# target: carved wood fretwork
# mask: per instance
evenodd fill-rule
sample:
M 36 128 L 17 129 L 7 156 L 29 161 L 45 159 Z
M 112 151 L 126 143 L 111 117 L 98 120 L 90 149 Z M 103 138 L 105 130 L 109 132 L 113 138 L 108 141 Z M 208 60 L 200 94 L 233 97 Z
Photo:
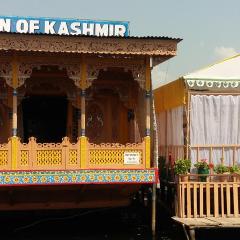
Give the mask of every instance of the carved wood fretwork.
M 116 54 L 137 55 L 166 56 L 176 56 L 177 44 L 180 41 L 176 39 L 152 39 L 130 38 L 126 39 L 122 38 L 106 38 L 84 37 L 55 36 L 37 35 L 9 34 L 0 34 L 0 50 L 10 50 L 25 51 L 46 52 L 79 53 L 102 54 Z
M 145 88 L 145 66 L 143 62 L 138 64 L 121 63 L 117 62 L 108 63 L 104 63 L 98 62 L 100 63 L 90 64 L 87 67 L 87 87 L 93 86 L 92 85 L 93 81 L 98 77 L 100 70 L 106 70 L 109 68 L 121 68 L 125 71 L 131 71 L 133 76 L 134 80 L 138 82 L 140 87 L 143 89 Z
M 57 66 L 61 69 L 65 69 L 69 78 L 73 80 L 74 84 L 79 88 L 82 88 L 81 81 L 81 72 L 80 59 L 70 58 L 66 59 L 62 57 L 56 58 L 55 60 L 51 59 L 35 57 L 31 59 L 27 58 L 19 58 L 18 67 L 18 81 L 17 86 L 20 87 L 25 83 L 26 79 L 30 78 L 32 74 L 33 68 L 39 68 L 42 66 Z M 86 88 L 92 86 L 93 81 L 98 78 L 100 70 L 104 70 L 106 71 L 110 68 L 118 68 L 122 69 L 127 72 L 131 70 L 134 80 L 138 82 L 140 87 L 144 90 L 145 82 L 145 65 L 143 59 L 133 62 L 130 61 L 123 58 L 119 59 L 112 58 L 111 61 L 102 61 L 105 60 L 110 60 L 107 58 L 102 59 L 100 58 L 95 58 L 94 61 L 90 58 L 88 63 L 88 59 L 86 59 L 87 63 L 87 71 Z M 1 60 L 0 67 L 0 76 L 5 80 L 8 85 L 12 87 L 12 70 L 11 59 L 6 60 Z

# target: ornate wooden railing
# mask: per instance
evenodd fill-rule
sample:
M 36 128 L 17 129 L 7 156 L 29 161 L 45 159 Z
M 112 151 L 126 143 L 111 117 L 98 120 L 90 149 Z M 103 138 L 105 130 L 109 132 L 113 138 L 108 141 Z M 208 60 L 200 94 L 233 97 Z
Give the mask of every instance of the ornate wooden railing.
M 240 144 L 225 144 L 220 145 L 194 145 L 190 146 L 190 150 L 193 151 L 195 151 L 197 161 L 201 160 L 203 158 L 207 158 L 210 163 L 212 163 L 214 158 L 213 153 L 218 150 L 219 151 L 221 152 L 220 157 L 221 161 L 224 162 L 225 162 L 226 158 L 226 154 L 228 151 L 228 159 L 227 159 L 230 164 L 233 165 L 236 163 L 239 158 L 240 150 Z M 208 156 L 202 156 L 201 154 L 203 150 L 207 153 Z
M 80 137 L 76 143 L 71 143 L 67 137 L 63 138 L 62 143 L 37 143 L 36 139 L 32 137 L 30 138 L 28 143 L 21 143 L 20 139 L 16 137 L 10 138 L 8 143 L 0 145 L 0 170 L 51 170 L 82 169 L 86 168 L 89 169 L 104 168 L 141 169 L 146 167 L 146 144 L 144 140 L 142 143 L 136 143 L 123 145 L 119 144 L 95 144 L 89 143 L 86 137 L 81 138 Z M 130 155 L 130 162 L 126 162 L 125 156 L 126 154 Z M 135 162 L 131 162 L 131 155 L 132 153 Z
M 128 168 L 144 168 L 145 166 L 145 143 L 143 142 L 141 143 L 136 143 L 123 145 L 121 144 L 100 144 L 100 145 L 88 143 L 88 155 L 87 160 L 88 158 L 88 163 L 87 167 L 93 168 L 106 167 L 124 168 L 126 167 L 126 163 L 124 163 L 124 154 L 129 153 L 133 153 L 138 155 L 139 157 L 139 164 L 128 164 Z
M 187 218 L 216 217 L 239 217 L 240 215 L 239 209 L 240 209 L 239 203 L 240 189 L 240 176 L 236 174 L 201 175 L 195 175 L 193 174 L 188 176 L 189 180 L 184 182 L 180 180 L 177 184 L 176 205 L 176 216 L 183 218 Z M 199 181 L 202 177 L 206 178 L 206 182 Z

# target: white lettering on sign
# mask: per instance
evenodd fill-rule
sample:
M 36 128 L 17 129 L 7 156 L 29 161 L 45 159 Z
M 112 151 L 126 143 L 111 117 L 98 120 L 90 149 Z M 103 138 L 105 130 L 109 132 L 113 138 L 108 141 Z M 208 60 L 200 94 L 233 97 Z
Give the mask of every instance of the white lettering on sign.
M 74 35 L 85 35 L 96 36 L 100 37 L 105 36 L 105 37 L 110 36 L 124 37 L 129 35 L 129 26 L 128 22 L 116 21 L 99 21 L 95 20 L 61 19 L 39 18 L 30 18 L 8 17 L 4 17 L 0 16 L 0 32 L 7 32 L 31 34 L 39 33 L 41 34 Z
M 84 23 L 83 24 L 83 30 L 82 31 L 83 35 L 94 35 L 94 24 L 90 23 L 92 24 Z
M 108 25 L 106 24 L 100 25 L 102 24 L 96 24 L 95 29 L 95 35 L 98 36 L 108 36 Z
M 16 24 L 16 28 L 17 32 L 22 33 L 27 33 L 28 31 L 28 21 L 26 20 L 18 20 Z
M 124 152 L 124 164 L 135 164 L 133 165 L 137 164 L 140 164 L 140 153 L 138 152 Z
M 70 26 L 73 32 L 71 32 L 71 35 L 80 35 L 81 33 L 81 29 L 80 28 L 81 24 L 78 22 L 73 22 L 73 24 L 72 22 Z
M 11 20 L 9 19 L 0 19 L 0 31 L 3 32 L 10 32 L 11 28 Z
M 51 21 L 45 21 L 45 33 L 48 34 L 55 34 L 54 26 L 56 22 L 55 21 L 49 22 Z
M 58 34 L 61 35 L 69 35 L 68 26 L 67 28 L 67 23 L 65 22 L 61 22 L 59 27 Z
M 39 20 L 30 20 L 29 23 L 29 33 L 35 33 L 36 30 L 39 30 Z

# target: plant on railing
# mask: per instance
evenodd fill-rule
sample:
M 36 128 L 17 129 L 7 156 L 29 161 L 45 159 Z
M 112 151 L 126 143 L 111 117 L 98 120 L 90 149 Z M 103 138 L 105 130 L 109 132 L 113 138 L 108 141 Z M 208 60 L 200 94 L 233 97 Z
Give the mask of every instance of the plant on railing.
M 234 165 L 230 167 L 229 168 L 230 173 L 240 173 L 240 167 L 238 165 Z
M 225 182 L 229 179 L 228 178 L 230 172 L 230 168 L 222 163 L 217 165 L 214 168 L 214 172 L 217 174 L 221 174 L 221 176 L 219 176 L 219 180 L 223 182 Z
M 228 174 L 230 171 L 229 167 L 223 164 L 217 164 L 214 168 L 214 172 L 217 174 Z
M 191 165 L 191 161 L 188 159 L 177 159 L 174 164 L 174 173 L 177 175 L 185 175 L 189 173 L 190 171 Z M 182 178 L 182 182 L 184 179 L 184 181 L 188 179 L 184 178 L 186 179 Z
M 210 169 L 211 169 L 215 166 L 211 163 L 209 163 L 208 164 L 207 159 L 201 159 L 201 160 L 194 164 L 194 167 L 197 169 L 197 173 L 200 174 L 208 174 L 210 173 Z M 208 176 L 200 176 L 200 180 L 202 181 L 206 181 L 207 177 Z

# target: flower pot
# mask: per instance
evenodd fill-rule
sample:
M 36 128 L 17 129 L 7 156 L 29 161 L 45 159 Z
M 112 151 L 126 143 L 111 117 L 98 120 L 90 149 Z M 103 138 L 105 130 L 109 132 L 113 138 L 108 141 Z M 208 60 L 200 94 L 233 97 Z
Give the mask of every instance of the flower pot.
M 180 178 L 181 182 L 188 182 L 189 178 L 189 176 L 187 175 L 183 175 L 185 176 L 180 176 L 181 180 Z
M 209 174 L 209 169 L 203 168 L 198 168 L 198 174 Z M 206 182 L 208 178 L 208 176 L 200 176 L 199 178 L 201 182 Z
M 220 176 L 219 177 L 219 181 L 222 182 L 227 182 L 229 177 L 229 174 L 227 173 L 225 174 L 224 174 Z

